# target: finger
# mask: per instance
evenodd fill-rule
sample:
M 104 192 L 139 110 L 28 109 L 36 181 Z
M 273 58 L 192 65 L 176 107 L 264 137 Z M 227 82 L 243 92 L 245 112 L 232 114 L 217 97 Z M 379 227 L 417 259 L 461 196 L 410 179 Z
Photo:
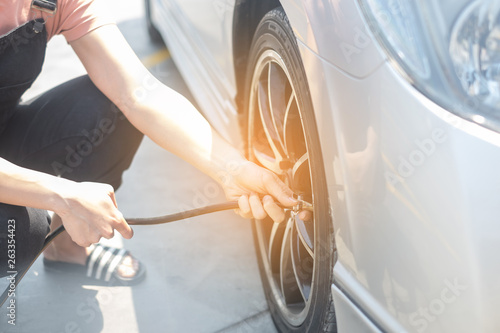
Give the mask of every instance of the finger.
M 311 220 L 313 216 L 312 212 L 304 210 L 305 211 L 301 211 L 298 216 L 302 221 L 309 221 Z
M 240 216 L 245 219 L 249 219 L 253 218 L 253 216 L 250 212 L 250 214 L 245 214 L 239 209 L 235 209 L 234 212 Z
M 109 194 L 110 197 L 115 207 L 118 208 L 116 200 L 114 191 L 111 191 Z
M 287 207 L 290 207 L 298 204 L 298 201 L 293 197 L 294 193 L 289 187 L 280 180 L 278 176 L 269 171 L 264 178 L 264 185 L 267 192 L 275 198 L 282 204 Z
M 261 220 L 266 218 L 267 214 L 264 209 L 261 201 L 257 194 L 254 193 L 250 195 L 249 201 L 252 213 L 252 214 L 256 219 L 260 219 Z
M 101 233 L 102 237 L 107 238 L 105 239 L 110 239 L 114 237 L 114 229 L 110 227 L 108 228 L 110 229 L 105 230 Z
M 87 247 L 93 244 L 97 243 L 101 240 L 102 236 L 102 235 L 96 233 L 96 235 L 95 235 L 89 239 L 90 244 Z
M 251 218 L 253 217 L 250 205 L 249 200 L 247 195 L 243 195 L 238 198 L 239 211 L 239 215 L 243 217 L 244 218 Z
M 69 218 L 68 220 L 63 220 L 63 224 L 67 233 L 73 242 L 77 244 L 82 247 L 87 247 L 90 245 L 88 239 L 85 237 L 83 232 L 76 232 L 73 228 L 74 224 L 72 224 Z
M 133 236 L 133 230 L 123 217 L 123 215 L 119 212 L 118 211 L 119 216 L 118 219 L 118 223 L 113 227 L 126 239 L 131 239 Z
M 74 240 L 77 244 L 83 247 L 88 247 L 95 243 L 99 242 L 99 241 L 101 237 L 98 232 L 92 231 L 91 233 L 86 235 L 85 237 L 80 238 L 79 237 L 77 241 Z
M 76 239 L 72 238 L 72 241 L 79 245 L 79 246 L 83 247 L 87 247 L 91 245 L 93 243 L 91 243 L 83 238 L 80 238 Z
M 263 206 L 268 215 L 272 218 L 274 222 L 279 223 L 283 222 L 285 219 L 285 215 L 284 210 L 275 203 L 273 199 L 270 195 L 266 195 L 263 199 Z
M 87 241 L 83 241 L 81 242 L 74 242 L 77 244 L 81 247 L 86 248 L 92 245 L 94 243 L 91 243 Z

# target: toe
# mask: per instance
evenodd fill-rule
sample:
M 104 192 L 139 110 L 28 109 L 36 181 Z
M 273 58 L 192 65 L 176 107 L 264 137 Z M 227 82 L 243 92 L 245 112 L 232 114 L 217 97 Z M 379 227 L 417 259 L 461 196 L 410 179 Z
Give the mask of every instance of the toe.
M 130 255 L 127 255 L 122 261 L 120 265 L 118 266 L 117 271 L 117 272 L 120 277 L 127 278 L 131 278 L 135 277 L 139 270 L 139 261 Z

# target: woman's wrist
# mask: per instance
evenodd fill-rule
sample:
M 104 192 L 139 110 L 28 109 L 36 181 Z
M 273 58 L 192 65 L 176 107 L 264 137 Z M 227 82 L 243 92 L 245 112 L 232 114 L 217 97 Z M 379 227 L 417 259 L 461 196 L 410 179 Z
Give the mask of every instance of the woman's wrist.
M 65 197 L 69 190 L 75 182 L 40 172 L 20 167 L 4 159 L 0 159 L 0 201 L 9 204 L 21 206 L 26 206 L 41 209 L 56 211 L 63 211 L 65 206 Z
M 69 208 L 68 201 L 72 194 L 73 188 L 77 183 L 73 181 L 62 178 L 53 177 L 52 179 L 48 179 L 44 187 L 48 189 L 49 194 L 48 199 L 48 207 L 47 209 L 52 211 L 61 216 L 66 214 Z
M 224 157 L 216 166 L 212 176 L 222 187 L 226 186 L 230 183 L 234 182 L 237 177 L 243 170 L 248 163 L 250 163 L 240 152 L 235 149 L 231 147 L 231 152 L 225 155 Z

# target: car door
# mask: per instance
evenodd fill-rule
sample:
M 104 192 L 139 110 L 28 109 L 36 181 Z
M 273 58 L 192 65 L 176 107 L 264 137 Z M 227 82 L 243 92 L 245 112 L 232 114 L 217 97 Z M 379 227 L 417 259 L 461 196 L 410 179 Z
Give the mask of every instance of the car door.
M 234 98 L 236 94 L 232 47 L 232 31 L 234 0 L 167 0 L 163 2 L 167 5 L 173 22 L 179 29 L 181 36 L 176 36 L 182 44 L 183 54 L 172 54 L 187 83 L 193 91 L 201 109 L 216 128 L 227 138 L 233 139 L 237 138 L 237 126 L 236 109 Z M 188 57 L 188 61 L 184 61 L 183 57 Z M 203 92 L 199 92 L 200 88 Z
M 234 72 L 231 60 L 232 58 L 231 35 L 234 4 L 235 0 L 216 0 L 212 1 L 200 0 L 171 0 L 177 5 L 182 15 L 192 29 L 189 32 L 188 36 L 191 40 L 191 44 L 198 47 L 201 56 L 206 59 L 210 66 L 218 70 L 219 73 L 224 75 L 223 80 L 230 84 L 234 85 Z

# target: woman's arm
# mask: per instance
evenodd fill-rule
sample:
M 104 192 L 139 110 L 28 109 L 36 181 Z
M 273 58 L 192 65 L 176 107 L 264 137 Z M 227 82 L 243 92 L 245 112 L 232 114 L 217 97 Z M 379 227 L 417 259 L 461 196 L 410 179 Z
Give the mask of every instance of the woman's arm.
M 0 202 L 14 205 L 23 206 L 55 211 L 60 209 L 63 204 L 63 198 L 59 193 L 68 185 L 69 181 L 46 174 L 19 167 L 5 160 L 0 158 Z
M 238 200 L 240 205 L 240 214 L 246 217 L 254 216 L 262 219 L 268 214 L 276 221 L 283 220 L 284 214 L 271 197 L 276 198 L 282 205 L 291 206 L 296 204 L 291 190 L 272 173 L 249 162 L 233 147 L 222 138 L 217 133 L 186 98 L 158 81 L 142 64 L 115 25 L 108 25 L 97 29 L 70 44 L 81 60 L 94 84 L 112 101 L 116 104 L 134 126 L 162 147 L 176 154 L 216 180 L 222 185 L 229 199 Z M 262 202 L 259 198 L 259 194 L 271 194 L 265 196 Z
M 66 229 L 74 241 L 81 246 L 86 246 L 98 242 L 101 237 L 109 238 L 113 236 L 113 229 L 117 230 L 127 239 L 131 238 L 133 233 L 116 206 L 113 189 L 110 185 L 94 183 L 78 183 L 20 167 L 0 158 L 0 202 L 8 204 L 30 207 L 54 211 L 63 219 Z

